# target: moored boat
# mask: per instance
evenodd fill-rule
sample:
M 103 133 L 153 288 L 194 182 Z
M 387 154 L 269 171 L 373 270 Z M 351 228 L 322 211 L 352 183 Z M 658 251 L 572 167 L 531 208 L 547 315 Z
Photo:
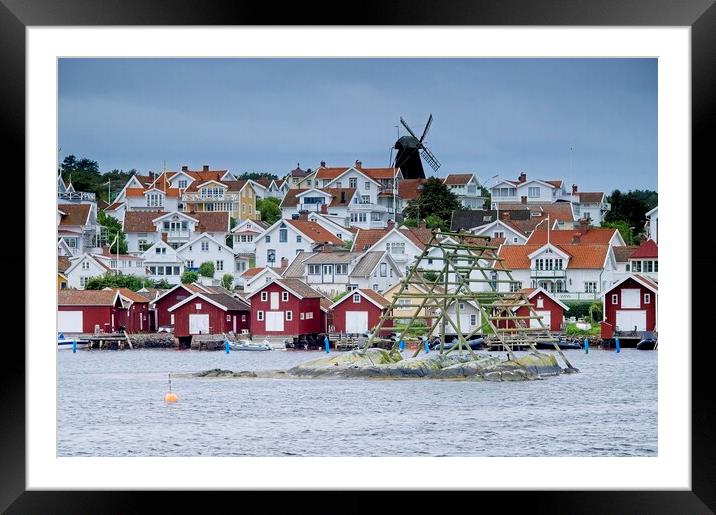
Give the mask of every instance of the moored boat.
M 231 350 L 244 351 L 269 351 L 273 349 L 269 342 L 265 340 L 261 343 L 256 343 L 249 341 L 245 340 L 241 340 L 238 342 L 233 342 L 229 341 L 229 346 Z
M 637 343 L 636 348 L 638 350 L 655 350 L 658 345 L 658 341 L 653 338 L 645 338 Z
M 64 334 L 60 333 L 57 339 L 57 346 L 58 350 L 69 350 L 73 349 L 73 347 L 78 349 L 87 348 L 89 344 L 87 341 L 76 338 L 66 338 Z M 76 346 L 74 345 L 76 341 Z

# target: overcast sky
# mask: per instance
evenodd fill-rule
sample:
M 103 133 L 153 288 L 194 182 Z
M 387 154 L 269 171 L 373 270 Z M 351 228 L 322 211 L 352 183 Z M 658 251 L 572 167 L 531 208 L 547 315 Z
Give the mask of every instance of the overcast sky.
M 135 168 L 141 172 L 178 169 L 183 164 L 195 169 L 205 165 L 234 172 L 267 171 L 280 176 L 297 166 L 314 168 L 324 159 L 329 166 L 348 166 L 359 158 L 366 167 L 388 166 L 401 115 L 418 135 L 431 112 L 434 117 L 427 144 L 442 164 L 437 174 L 472 171 L 489 187 L 495 175 L 512 179 L 524 170 L 529 178 L 558 179 L 577 183 L 583 192 L 657 188 L 657 59 L 61 59 L 59 66 L 59 116 L 60 160 L 69 154 L 98 160 L 101 171 Z

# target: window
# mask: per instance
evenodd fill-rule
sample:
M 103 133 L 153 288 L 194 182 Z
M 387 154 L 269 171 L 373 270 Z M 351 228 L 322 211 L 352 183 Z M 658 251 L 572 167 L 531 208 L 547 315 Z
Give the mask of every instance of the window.
M 338 188 L 342 188 L 342 184 L 339 180 L 339 182 L 337 182 L 335 187 Z
M 382 216 L 380 212 L 372 212 L 371 215 L 371 220 L 374 221 L 380 221 L 382 220 Z
M 510 292 L 516 292 L 522 288 L 522 283 L 518 281 L 513 281 L 515 282 L 510 283 Z
M 186 189 L 187 185 L 187 180 L 179 180 L 177 184 L 177 187 L 180 189 Z
M 192 260 L 187 260 L 186 262 L 186 266 L 189 268 L 194 268 L 194 261 Z
M 654 272 L 658 272 L 658 261 L 654 261 Z
M 288 241 L 288 233 L 286 228 L 281 228 L 279 231 L 279 242 L 284 243 Z
M 630 271 L 630 265 L 628 262 L 626 265 L 626 270 L 627 272 Z
M 368 195 L 361 195 L 361 203 L 364 204 L 370 204 L 370 196 Z
M 634 261 L 632 267 L 632 271 L 637 272 L 642 272 L 641 261 Z
M 227 314 L 226 316 L 226 320 L 227 322 L 231 321 L 231 315 Z
M 224 269 L 224 264 L 223 260 L 217 260 L 216 263 L 216 270 L 219 271 L 223 271 Z
M 266 235 L 265 237 L 265 241 L 266 243 L 270 243 L 271 242 L 271 238 L 270 235 Z
M 536 198 L 540 197 L 540 188 L 538 187 L 529 187 L 528 190 L 528 196 L 531 198 Z
M 288 292 L 284 291 L 282 293 L 282 301 L 284 302 L 288 302 Z
M 495 238 L 504 238 L 504 231 L 494 231 L 493 236 Z
M 305 315 L 306 320 L 313 319 L 313 312 L 306 312 Z
M 337 264 L 335 270 L 336 275 L 347 275 L 347 268 L 348 268 L 346 264 Z
M 367 192 L 368 191 L 370 190 L 370 186 L 371 186 L 370 182 L 365 182 L 364 184 L 364 188 Z
M 262 311 L 257 311 L 257 320 L 259 321 L 263 321 L 264 319 L 264 312 Z
M 80 287 L 83 288 L 85 287 L 87 283 L 87 282 L 92 278 L 83 276 L 84 277 L 80 277 Z
M 173 275 L 178 276 L 180 275 L 180 267 L 178 266 L 174 266 L 173 269 Z
M 653 261 L 649 260 L 650 261 L 645 261 L 645 272 L 649 273 L 652 272 L 653 272 Z
M 267 261 L 270 263 L 274 263 L 275 261 L 275 249 L 267 249 Z
M 350 221 L 353 222 L 366 222 L 367 220 L 367 214 L 363 212 L 361 213 L 351 213 L 350 216 Z
M 387 277 L 387 264 L 385 263 L 381 263 L 380 266 L 380 276 L 383 277 Z
M 644 296 L 644 304 L 650 304 L 650 295 L 649 293 L 645 293 Z
M 201 251 L 206 252 L 209 250 L 209 243 L 205 241 L 202 241 L 201 244 Z
M 296 238 L 296 242 L 298 243 L 302 243 L 302 237 L 301 235 L 297 235 Z
M 372 288 L 374 291 L 378 291 L 379 289 L 379 285 L 376 283 L 375 282 L 372 286 Z
M 470 324 L 471 326 L 475 326 L 477 323 L 477 318 L 476 314 L 471 314 L 470 317 Z
M 195 305 L 195 309 L 198 310 L 202 309 L 202 304 L 200 303 L 196 303 Z
M 320 265 L 313 265 L 309 264 L 308 267 L 308 274 L 311 275 L 320 275 Z
M 268 297 L 268 293 L 266 291 L 262 291 L 261 294 L 261 301 L 263 302 L 267 301 Z
M 357 188 L 357 178 L 350 178 L 349 181 L 349 188 Z
M 305 318 L 305 314 L 306 313 L 302 312 L 300 314 L 300 320 L 304 320 Z
M 151 193 L 146 196 L 147 206 L 150 207 L 159 207 L 163 206 L 163 194 L 157 193 Z
M 612 294 L 611 299 L 612 304 L 618 304 L 618 294 Z
M 246 315 L 242 315 L 241 317 L 241 321 L 244 322 L 246 321 Z
M 544 308 L 544 299 L 540 298 L 538 298 L 537 301 L 537 308 Z
M 90 267 L 90 263 L 88 261 L 84 261 L 82 264 L 82 269 L 84 270 L 88 270 Z
M 361 298 L 360 294 L 357 294 L 357 293 L 353 295 L 353 303 L 360 303 L 361 299 Z
M 595 282 L 585 282 L 584 285 L 584 291 L 587 293 L 595 293 L 597 290 L 597 283 Z
M 285 317 L 287 321 L 292 321 L 292 311 L 286 311 L 286 315 Z
M 386 251 L 394 255 L 405 255 L 405 242 L 399 242 L 397 243 L 386 243 Z

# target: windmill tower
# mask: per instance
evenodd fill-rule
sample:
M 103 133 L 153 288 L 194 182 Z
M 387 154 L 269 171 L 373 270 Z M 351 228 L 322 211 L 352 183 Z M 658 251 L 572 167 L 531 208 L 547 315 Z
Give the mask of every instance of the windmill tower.
M 511 359 L 515 359 L 514 350 L 529 349 L 534 353 L 540 354 L 534 345 L 539 342 L 551 342 L 569 369 L 574 369 L 557 345 L 557 341 L 537 313 L 524 292 L 500 291 L 500 285 L 515 284 L 511 271 L 503 265 L 503 259 L 497 255 L 498 246 L 490 245 L 490 237 L 479 237 L 463 232 L 458 233 L 434 231 L 432 237 L 401 283 L 400 287 L 366 343 L 365 349 L 377 343 L 382 330 L 392 328 L 394 319 L 408 319 L 408 324 L 402 327 L 392 347 L 395 351 L 399 343 L 413 327 L 428 320 L 433 321 L 426 334 L 429 340 L 434 334 L 440 337 L 440 353 L 465 350 L 475 356 L 467 341 L 479 333 L 483 334 L 489 349 L 506 351 Z M 469 302 L 479 310 L 482 322 L 470 331 L 461 329 L 460 305 Z M 415 308 L 411 317 L 393 314 L 395 309 Z M 446 344 L 447 330 L 455 331 L 457 343 Z M 529 315 L 517 316 L 517 309 L 521 307 L 528 307 Z M 425 268 L 429 261 L 442 263 L 438 269 Z M 426 272 L 438 275 L 436 280 L 428 280 Z M 412 284 L 419 288 L 409 288 Z M 419 346 L 414 355 L 420 352 Z
M 395 161 L 394 167 L 401 169 L 403 177 L 407 179 L 425 178 L 421 157 L 436 171 L 441 166 L 440 163 L 424 143 L 432 122 L 433 117 L 431 113 L 427 122 L 421 137 L 419 139 L 401 116 L 400 121 L 410 135 L 401 137 L 395 143 L 394 148 L 398 150 Z

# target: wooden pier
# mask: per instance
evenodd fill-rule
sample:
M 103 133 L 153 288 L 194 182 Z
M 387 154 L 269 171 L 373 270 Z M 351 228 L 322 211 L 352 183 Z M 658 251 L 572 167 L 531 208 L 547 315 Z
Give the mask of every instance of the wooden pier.
M 126 348 L 133 349 L 132 343 L 125 330 L 124 332 L 120 333 L 94 334 L 84 338 L 88 343 L 88 349 L 91 350 L 95 348 L 101 350 L 105 349 L 114 350 L 123 350 Z

